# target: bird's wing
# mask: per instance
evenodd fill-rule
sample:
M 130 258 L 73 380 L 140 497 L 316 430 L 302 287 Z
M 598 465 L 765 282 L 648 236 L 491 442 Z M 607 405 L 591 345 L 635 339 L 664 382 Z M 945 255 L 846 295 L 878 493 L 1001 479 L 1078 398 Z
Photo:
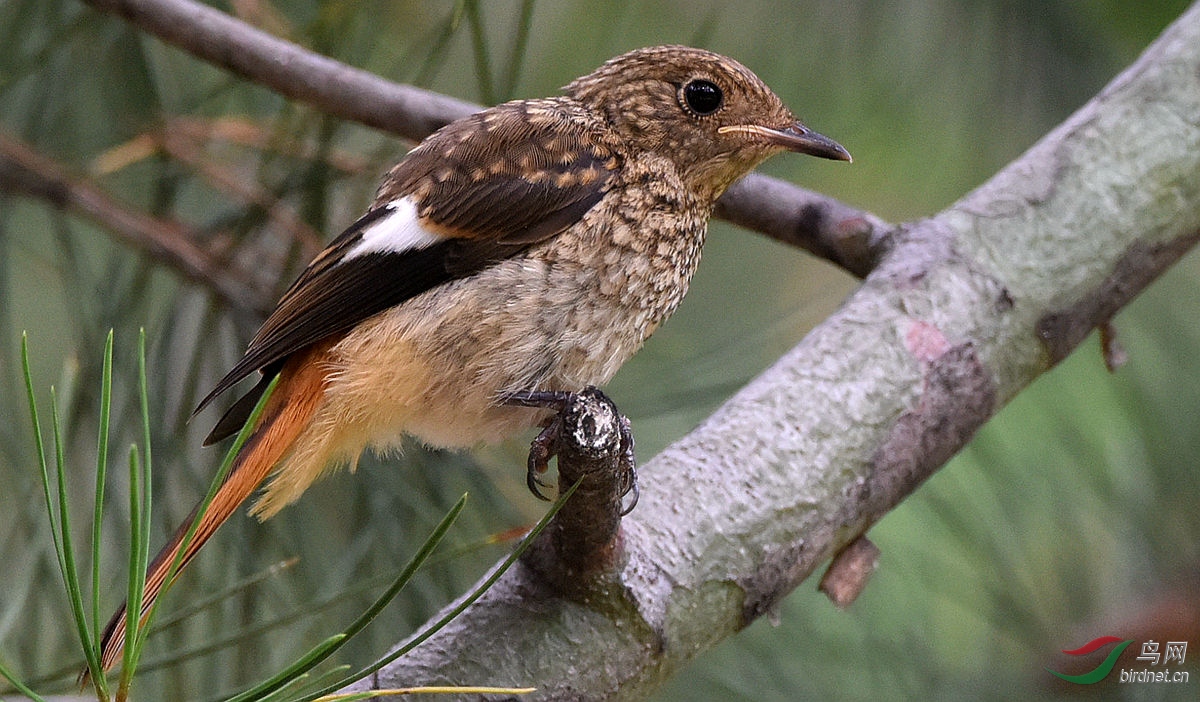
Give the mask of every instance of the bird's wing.
M 418 146 L 387 175 L 371 209 L 323 250 L 288 290 L 252 340 L 244 356 L 200 403 L 196 412 L 257 369 L 272 377 L 288 356 L 327 336 L 343 331 L 369 317 L 443 283 L 469 275 L 559 233 L 580 219 L 606 193 L 620 164 L 619 155 L 586 118 L 557 102 L 529 101 L 500 105 L 445 127 Z M 222 420 L 209 439 L 218 440 L 222 424 L 236 424 L 228 436 L 241 422 Z

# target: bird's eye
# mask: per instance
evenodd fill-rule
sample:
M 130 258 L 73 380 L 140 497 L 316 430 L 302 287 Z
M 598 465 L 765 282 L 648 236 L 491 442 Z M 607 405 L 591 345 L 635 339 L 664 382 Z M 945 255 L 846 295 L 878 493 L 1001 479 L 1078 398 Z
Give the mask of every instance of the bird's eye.
M 688 109 L 697 115 L 704 116 L 714 113 L 721 107 L 723 100 L 723 94 L 720 88 L 711 81 L 700 79 L 696 79 L 683 86 L 682 93 L 683 101 Z

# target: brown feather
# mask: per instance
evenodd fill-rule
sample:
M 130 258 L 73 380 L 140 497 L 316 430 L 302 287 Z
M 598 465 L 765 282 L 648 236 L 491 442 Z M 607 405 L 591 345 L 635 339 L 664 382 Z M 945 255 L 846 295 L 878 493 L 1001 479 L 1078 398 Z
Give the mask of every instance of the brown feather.
M 506 245 L 529 244 L 546 239 L 574 222 L 607 190 L 621 164 L 617 145 L 604 138 L 608 131 L 596 115 L 558 100 L 530 100 L 506 103 L 446 126 L 409 153 L 388 175 L 376 194 L 376 207 L 405 196 L 414 196 L 420 217 L 449 238 L 488 239 Z

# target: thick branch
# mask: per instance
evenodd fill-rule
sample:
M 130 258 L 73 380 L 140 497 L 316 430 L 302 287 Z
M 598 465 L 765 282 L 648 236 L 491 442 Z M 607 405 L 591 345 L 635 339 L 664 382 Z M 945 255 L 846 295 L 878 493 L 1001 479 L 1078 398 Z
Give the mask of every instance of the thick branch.
M 193 0 L 83 0 L 97 9 L 121 16 L 139 28 L 206 61 L 211 62 L 292 99 L 307 103 L 329 114 L 352 120 L 415 141 L 419 141 L 444 124 L 482 109 L 473 104 L 411 86 L 393 83 L 372 73 L 351 67 L 276 37 Z M 859 277 L 866 274 L 887 248 L 893 228 L 877 217 L 820 194 L 756 174 L 734 187 L 718 202 L 717 216 L 804 249 L 842 266 Z
M 825 561 L 867 530 L 963 446 L 990 415 L 1066 354 L 1200 239 L 1200 9 L 1194 6 L 1103 92 L 994 178 L 944 212 L 903 229 L 893 249 L 842 308 L 693 432 L 641 468 L 642 502 L 623 524 L 625 561 L 613 586 L 586 604 L 555 598 L 532 571 L 518 566 L 458 620 L 364 686 L 448 682 L 537 685 L 536 699 L 639 698 L 688 660 L 766 613 Z

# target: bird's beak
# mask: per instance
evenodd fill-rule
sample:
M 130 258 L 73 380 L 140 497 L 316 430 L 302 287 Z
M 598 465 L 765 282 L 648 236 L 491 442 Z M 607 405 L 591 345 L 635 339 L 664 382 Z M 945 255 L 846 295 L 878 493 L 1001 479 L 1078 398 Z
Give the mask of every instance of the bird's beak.
M 846 149 L 833 140 L 808 128 L 800 122 L 796 122 L 783 129 L 778 129 L 757 125 L 732 125 L 719 127 L 718 133 L 739 132 L 754 135 L 773 145 L 781 147 L 791 151 L 828 159 L 852 162 L 852 157 Z

